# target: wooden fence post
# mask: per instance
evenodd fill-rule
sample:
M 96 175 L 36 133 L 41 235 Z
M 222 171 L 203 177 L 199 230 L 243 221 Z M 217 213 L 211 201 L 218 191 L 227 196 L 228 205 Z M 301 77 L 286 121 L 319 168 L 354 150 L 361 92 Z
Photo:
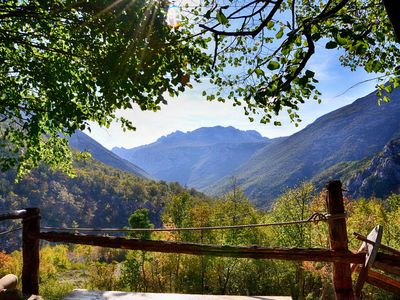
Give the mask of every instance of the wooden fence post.
M 345 214 L 342 191 L 342 183 L 338 180 L 330 181 L 327 185 L 327 190 L 326 201 L 328 214 L 333 217 L 328 218 L 328 225 L 330 244 L 332 250 L 342 252 L 348 252 L 348 241 L 346 223 L 345 218 L 336 218 L 339 216 Z M 336 298 L 338 300 L 353 300 L 354 296 L 353 292 L 351 274 L 350 263 L 337 262 L 333 264 L 333 281 Z
M 22 222 L 23 226 L 22 235 L 23 268 L 22 271 L 22 290 L 23 294 L 30 295 L 39 295 L 39 251 L 40 219 L 40 210 L 37 208 L 28 208 Z

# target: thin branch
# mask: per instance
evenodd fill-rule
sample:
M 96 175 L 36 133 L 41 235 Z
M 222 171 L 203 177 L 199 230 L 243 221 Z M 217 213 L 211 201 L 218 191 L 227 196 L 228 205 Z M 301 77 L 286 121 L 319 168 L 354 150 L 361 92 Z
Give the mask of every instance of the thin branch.
M 291 13 L 292 11 L 292 28 L 290 29 L 294 29 L 295 27 L 295 0 L 292 0 Z
M 251 13 L 247 15 L 235 16 L 237 17 L 229 16 L 226 18 L 230 19 L 234 19 L 249 18 L 254 16 L 258 14 L 264 10 L 269 4 L 270 3 L 269 1 L 267 2 L 261 7 L 256 11 L 253 10 L 252 13 Z
M 218 52 L 218 48 L 219 42 L 218 35 L 214 35 L 215 45 L 214 52 L 214 56 L 212 66 L 211 68 L 213 69 L 215 66 L 217 58 Z
M 260 1 L 258 0 L 254 0 L 256 1 L 253 1 L 245 5 L 233 12 L 227 17 L 228 19 L 232 17 L 241 11 L 248 7 L 253 6 L 251 5 L 256 4 Z
M 306 55 L 299 65 L 296 70 L 285 82 L 280 88 L 278 85 L 277 91 L 281 91 L 286 89 L 295 78 L 297 78 L 300 73 L 301 73 L 308 61 L 314 53 L 315 51 L 315 46 L 309 30 L 305 30 L 304 34 L 306 37 L 308 46 L 308 50 L 306 54 Z
M 372 78 L 361 81 L 353 85 L 348 88 L 343 92 L 339 94 L 334 97 L 335 98 L 339 97 L 345 94 L 352 89 L 360 85 L 371 81 L 380 80 L 384 78 L 386 78 L 391 75 L 394 75 L 394 73 L 391 74 L 379 76 Z
M 257 28 L 251 31 L 237 31 L 233 32 L 217 30 L 202 24 L 198 25 L 202 28 L 215 34 L 225 36 L 250 36 L 254 38 L 256 36 L 262 31 L 264 27 L 266 27 L 269 21 L 271 21 L 277 11 L 281 5 L 283 1 L 284 0 L 278 0 L 273 7 L 268 15 Z
M 316 18 L 315 16 L 315 20 L 321 20 L 326 19 L 337 13 L 339 11 L 350 1 L 348 0 L 342 0 L 342 1 L 329 11 L 324 9 Z M 329 5 L 329 1 L 327 5 L 325 8 Z

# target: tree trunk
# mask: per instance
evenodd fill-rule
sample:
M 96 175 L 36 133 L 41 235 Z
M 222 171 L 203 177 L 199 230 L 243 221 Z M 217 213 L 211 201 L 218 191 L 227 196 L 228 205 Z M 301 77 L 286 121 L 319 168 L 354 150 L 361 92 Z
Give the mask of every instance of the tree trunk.
M 400 41 L 400 19 L 399 15 L 400 9 L 400 1 L 398 0 L 383 0 L 384 5 L 390 21 L 393 27 L 396 38 L 399 43 Z
M 147 252 L 143 251 L 141 253 L 141 265 L 143 281 L 144 291 L 147 292 L 147 284 L 145 270 L 145 257 L 146 253 Z

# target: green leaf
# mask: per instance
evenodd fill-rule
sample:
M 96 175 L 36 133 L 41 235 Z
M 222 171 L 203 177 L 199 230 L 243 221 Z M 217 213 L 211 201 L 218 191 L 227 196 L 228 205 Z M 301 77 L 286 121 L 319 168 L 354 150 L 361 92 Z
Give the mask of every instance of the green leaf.
M 268 65 L 267 66 L 268 69 L 271 70 L 275 70 L 279 68 L 280 66 L 280 64 L 276 61 L 270 61 Z
M 223 25 L 227 25 L 229 22 L 229 21 L 222 11 L 221 9 L 217 11 L 216 17 L 219 23 Z
M 390 85 L 388 85 L 385 87 L 385 91 L 388 93 L 392 93 L 393 89 L 393 86 L 389 84 Z
M 280 39 L 283 35 L 284 32 L 282 26 L 275 36 L 277 39 Z
M 326 45 L 325 48 L 328 49 L 333 49 L 337 47 L 337 43 L 333 41 L 329 41 Z
M 314 76 L 315 74 L 315 72 L 308 70 L 306 70 L 305 75 L 306 77 L 310 78 Z
M 347 38 L 342 37 L 339 33 L 336 37 L 336 39 L 335 39 L 337 43 L 341 45 L 345 45 L 349 43 L 347 42 L 351 41 Z
M 373 60 L 372 67 L 372 71 L 376 73 L 381 71 L 382 65 L 379 61 L 375 60 L 374 62 Z
M 212 8 L 210 9 L 204 14 L 204 18 L 209 19 L 211 18 L 211 14 L 213 9 Z
M 265 74 L 263 70 L 258 68 L 259 69 L 255 69 L 255 73 L 259 76 L 264 76 Z

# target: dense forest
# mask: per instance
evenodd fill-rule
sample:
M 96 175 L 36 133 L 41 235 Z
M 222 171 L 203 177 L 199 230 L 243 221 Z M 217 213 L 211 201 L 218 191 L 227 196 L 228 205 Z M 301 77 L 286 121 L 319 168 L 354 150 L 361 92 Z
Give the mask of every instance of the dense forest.
M 26 207 L 39 207 L 41 211 L 41 225 L 58 227 L 67 226 L 94 227 L 122 227 L 128 225 L 128 218 L 131 213 L 140 208 L 148 208 L 151 222 L 159 226 L 161 222 L 160 216 L 165 202 L 175 195 L 184 192 L 194 195 L 200 198 L 206 197 L 192 189 L 188 190 L 175 183 L 158 182 L 141 178 L 105 165 L 91 158 L 75 160 L 75 171 L 76 175 L 73 179 L 64 173 L 51 171 L 48 167 L 42 166 L 36 169 L 22 179 L 18 184 L 14 183 L 16 172 L 0 173 L 0 211 L 19 209 Z M 18 247 L 20 239 L 17 233 L 5 237 L 0 236 L 0 241 L 3 250 L 10 251 Z M 0 232 L 14 228 L 18 222 L 0 222 Z
M 333 295 L 331 280 L 331 265 L 323 263 L 295 262 L 211 257 L 118 250 L 85 246 L 58 245 L 43 243 L 41 253 L 41 294 L 47 299 L 59 299 L 74 288 L 129 291 L 194 293 L 244 295 L 292 295 L 293 299 L 331 299 Z M 325 211 L 325 193 L 318 193 L 312 184 L 304 183 L 293 189 L 288 190 L 277 199 L 273 207 L 266 211 L 257 210 L 240 190 L 234 186 L 232 191 L 218 199 L 211 199 L 183 189 L 172 194 L 165 203 L 161 215 L 162 226 L 171 227 L 206 226 L 277 222 L 304 219 L 308 218 L 315 211 Z M 152 233 L 144 236 L 133 235 L 134 237 L 195 242 L 210 244 L 237 245 L 255 245 L 269 247 L 328 247 L 327 228 L 324 222 L 276 227 L 253 228 L 217 231 Z M 345 199 L 346 210 L 348 214 L 347 223 L 351 250 L 357 250 L 361 242 L 351 237 L 354 231 L 365 235 L 379 223 L 384 227 L 383 243 L 396 248 L 400 248 L 400 195 L 394 194 L 385 199 Z M 133 227 L 150 227 L 155 226 L 150 209 L 136 209 L 129 217 L 124 216 L 120 211 L 120 223 L 129 224 Z M 10 272 L 21 274 L 21 254 L 19 250 L 9 254 L 1 254 L 0 275 Z M 381 291 L 367 285 L 364 289 L 364 299 L 399 299 L 392 295 Z

